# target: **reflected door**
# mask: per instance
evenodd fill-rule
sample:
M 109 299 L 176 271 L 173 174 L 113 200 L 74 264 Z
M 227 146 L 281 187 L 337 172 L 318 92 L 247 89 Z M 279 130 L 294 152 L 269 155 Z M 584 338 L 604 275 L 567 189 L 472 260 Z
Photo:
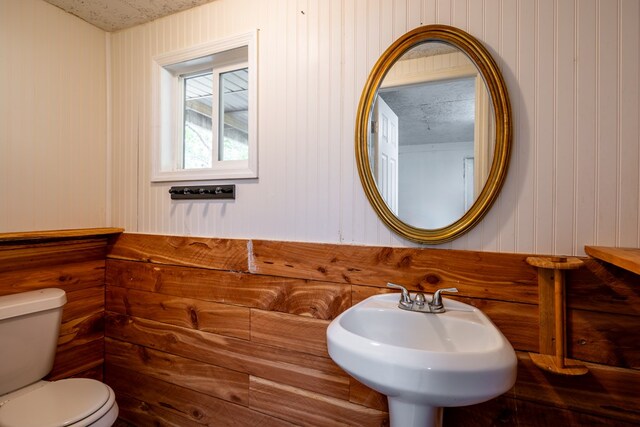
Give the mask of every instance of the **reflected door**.
M 376 172 L 375 174 L 380 192 L 388 207 L 392 210 L 394 214 L 398 215 L 398 117 L 382 98 L 378 97 L 375 108 L 374 115 L 376 118 L 374 129 Z

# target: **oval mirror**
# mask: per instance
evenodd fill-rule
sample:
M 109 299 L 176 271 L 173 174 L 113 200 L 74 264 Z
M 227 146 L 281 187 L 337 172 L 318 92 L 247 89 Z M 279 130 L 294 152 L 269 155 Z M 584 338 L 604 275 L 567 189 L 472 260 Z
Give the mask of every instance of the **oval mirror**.
M 356 162 L 365 193 L 379 217 L 395 232 L 413 241 L 432 244 L 450 241 L 472 228 L 486 213 L 496 198 L 506 176 L 511 144 L 511 111 L 505 83 L 495 61 L 478 40 L 460 29 L 442 25 L 428 25 L 416 29 L 402 36 L 388 48 L 373 67 L 362 93 L 356 119 Z

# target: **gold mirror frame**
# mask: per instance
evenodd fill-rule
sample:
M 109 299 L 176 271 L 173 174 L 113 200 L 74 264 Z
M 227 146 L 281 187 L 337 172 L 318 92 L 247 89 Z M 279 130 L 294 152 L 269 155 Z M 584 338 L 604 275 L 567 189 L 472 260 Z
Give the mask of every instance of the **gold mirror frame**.
M 469 34 L 457 28 L 443 25 L 427 25 L 415 29 L 400 37 L 383 53 L 374 66 L 364 87 L 357 111 L 355 135 L 355 150 L 357 167 L 364 190 L 372 206 L 382 221 L 394 231 L 405 238 L 419 243 L 436 244 L 450 241 L 467 232 L 483 218 L 497 197 L 506 177 L 510 155 L 512 134 L 512 118 L 510 104 L 505 82 L 497 65 L 488 51 L 479 41 Z M 387 73 L 399 58 L 412 47 L 429 41 L 435 41 L 448 43 L 462 50 L 476 66 L 482 75 L 492 101 L 496 127 L 496 138 L 492 163 L 486 183 L 470 209 L 460 218 L 448 226 L 436 229 L 424 229 L 412 226 L 402 221 L 390 210 L 379 192 L 369 164 L 369 157 L 367 140 L 370 115 L 380 86 Z

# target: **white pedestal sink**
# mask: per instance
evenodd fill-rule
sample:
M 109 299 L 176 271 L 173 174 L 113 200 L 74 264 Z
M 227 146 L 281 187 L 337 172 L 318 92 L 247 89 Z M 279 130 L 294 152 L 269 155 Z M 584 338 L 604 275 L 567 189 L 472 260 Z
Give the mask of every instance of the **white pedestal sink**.
M 516 357 L 512 346 L 490 320 L 478 308 L 450 299 L 444 299 L 445 313 L 438 314 L 411 312 L 398 308 L 398 294 L 384 294 L 371 297 L 350 308 L 332 321 L 327 330 L 329 354 L 340 367 L 364 384 L 388 397 L 391 427 L 441 426 L 442 422 L 442 407 L 465 406 L 483 402 L 503 394 L 514 385 L 516 377 Z

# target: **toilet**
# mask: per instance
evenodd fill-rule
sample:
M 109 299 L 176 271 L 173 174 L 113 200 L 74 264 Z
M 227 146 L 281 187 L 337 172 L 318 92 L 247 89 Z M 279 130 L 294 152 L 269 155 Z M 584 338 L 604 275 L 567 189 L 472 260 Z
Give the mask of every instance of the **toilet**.
M 0 427 L 111 427 L 118 417 L 118 408 L 113 390 L 107 385 L 92 379 L 77 378 L 49 381 L 42 380 L 52 369 L 57 346 L 63 306 L 66 302 L 65 292 L 60 289 L 51 288 L 0 297 Z

